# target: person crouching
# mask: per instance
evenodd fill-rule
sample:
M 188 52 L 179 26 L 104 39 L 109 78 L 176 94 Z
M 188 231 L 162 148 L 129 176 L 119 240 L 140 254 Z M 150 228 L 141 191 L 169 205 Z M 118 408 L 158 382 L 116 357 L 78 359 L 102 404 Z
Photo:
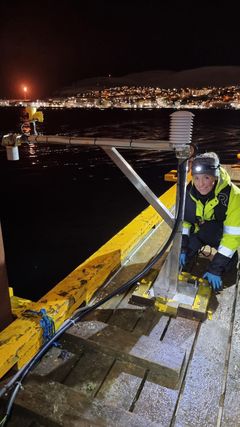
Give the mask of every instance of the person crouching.
M 213 258 L 209 263 L 208 268 L 203 276 L 209 283 L 216 292 L 222 290 L 222 275 L 238 264 L 238 249 L 240 245 L 240 189 L 230 181 L 230 177 L 226 170 L 221 166 L 218 155 L 213 152 L 197 155 L 193 161 L 191 166 L 192 178 L 192 182 L 187 185 L 185 212 L 184 217 L 182 233 L 182 244 L 180 258 L 180 265 L 183 269 L 188 263 L 204 246 L 208 245 L 213 248 L 218 249 Z

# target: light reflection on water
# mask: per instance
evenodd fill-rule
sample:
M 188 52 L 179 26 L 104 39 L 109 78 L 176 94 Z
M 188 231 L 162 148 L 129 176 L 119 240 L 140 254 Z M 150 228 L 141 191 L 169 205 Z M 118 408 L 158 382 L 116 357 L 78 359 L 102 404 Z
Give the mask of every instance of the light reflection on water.
M 41 130 L 45 134 L 56 134 L 74 136 L 125 138 L 162 139 L 167 140 L 168 136 L 171 110 L 141 111 L 102 111 L 62 110 L 53 110 L 45 109 L 44 114 L 45 120 Z M 222 162 L 234 163 L 240 146 L 240 112 L 227 110 L 196 110 L 194 114 L 194 125 L 192 142 L 197 146 L 199 151 L 216 151 L 219 155 Z M 38 157 L 37 166 L 42 167 L 46 166 L 77 167 L 84 169 L 89 163 L 94 164 L 96 172 L 99 166 L 103 164 L 111 164 L 110 160 L 104 155 L 100 149 L 93 148 L 54 146 L 36 146 L 31 144 L 26 152 L 26 158 Z M 177 162 L 171 152 L 136 151 L 124 150 L 133 164 L 140 168 L 148 167 L 148 163 L 172 167 Z

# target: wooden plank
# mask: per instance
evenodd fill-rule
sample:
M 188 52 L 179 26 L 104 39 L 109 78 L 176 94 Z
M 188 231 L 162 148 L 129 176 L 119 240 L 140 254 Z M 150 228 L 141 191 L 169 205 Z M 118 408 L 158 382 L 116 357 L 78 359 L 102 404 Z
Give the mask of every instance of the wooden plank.
M 64 384 L 70 387 L 75 390 L 80 392 L 89 398 L 94 397 L 104 380 L 114 362 L 115 358 L 106 354 L 101 352 L 96 351 L 92 350 L 85 350 L 84 354 L 65 380 Z
M 178 381 L 185 357 L 185 351 L 181 349 L 163 343 L 154 339 L 144 336 L 139 337 L 132 334 L 119 328 L 98 322 L 82 322 L 70 329 L 64 336 L 62 340 L 64 346 L 75 353 L 80 341 L 89 348 L 98 349 L 116 357 L 154 371 L 166 378 L 171 378 L 173 382 Z
M 151 308 L 147 308 L 142 316 L 139 320 L 134 329 L 133 333 L 136 334 L 146 335 L 158 341 L 160 341 L 163 333 L 169 321 L 169 317 L 164 315 L 161 313 Z
M 203 321 L 204 320 L 205 320 L 208 314 L 208 308 L 211 296 L 212 290 L 208 283 L 204 283 L 203 279 L 198 280 L 200 281 L 197 294 L 192 305 L 179 304 L 177 314 L 180 316 L 186 317 L 190 319 L 194 319 Z
M 11 416 L 9 420 L 6 425 L 8 427 L 17 427 L 21 426 L 26 427 L 44 427 L 42 424 L 36 423 L 36 426 L 34 423 L 34 417 L 32 416 L 26 416 L 26 414 L 22 414 L 20 410 L 19 412 L 19 408 L 14 408 L 11 413 Z M 0 407 L 1 414 L 3 414 L 5 412 L 6 408 L 1 407 L 1 404 Z M 2 416 L 1 419 L 2 421 Z
M 81 353 L 77 355 L 67 351 L 58 347 L 52 347 L 41 360 L 32 371 L 30 375 L 34 377 L 38 377 L 40 379 L 38 380 L 45 379 L 61 382 L 67 377 L 77 363 L 82 358 Z
M 108 324 L 116 326 L 128 331 L 132 331 L 144 312 L 144 308 L 142 307 L 134 306 L 128 303 L 131 297 L 132 291 L 131 289 L 130 291 L 126 293 L 117 306 L 115 310 L 114 309 L 108 321 Z
M 143 278 L 140 281 L 138 285 L 134 291 L 131 296 L 130 302 L 133 304 L 146 305 L 154 305 L 154 300 L 151 295 L 150 292 L 150 288 L 151 288 L 154 281 L 158 275 L 159 274 L 159 270 L 155 269 L 151 269 L 149 273 Z
M 240 351 L 239 353 L 240 345 L 240 287 L 238 282 L 238 287 L 234 319 L 232 337 L 230 345 L 230 354 L 228 370 L 226 382 L 225 394 L 223 396 L 223 413 L 221 427 L 235 427 L 240 425 L 240 404 L 239 406 L 240 398 Z
M 99 286 L 99 284 L 104 282 L 112 271 L 116 268 L 119 263 L 119 252 L 109 254 L 107 257 L 102 256 L 83 264 L 82 266 L 76 269 L 65 279 L 61 282 L 52 290 L 36 303 L 31 305 L 28 309 L 38 311 L 45 306 L 48 314 L 55 323 L 56 329 L 62 324 L 64 320 L 72 314 L 80 304 L 89 299 Z M 40 318 L 33 315 L 28 317 L 21 316 L 0 333 L 0 378 L 11 368 L 15 365 L 18 369 L 25 364 L 38 350 L 42 344 L 42 329 L 40 326 Z
M 226 289 L 219 295 L 215 296 L 212 302 L 218 305 L 218 309 L 213 313 L 213 319 L 204 321 L 201 325 L 198 337 L 194 348 L 194 352 L 187 372 L 181 398 L 178 404 L 174 426 L 178 427 L 182 426 L 191 427 L 212 427 L 217 425 L 219 410 L 219 404 L 222 394 L 222 386 L 224 378 L 225 366 L 225 360 L 227 352 L 230 327 L 231 327 L 231 318 L 235 293 L 235 285 L 233 287 Z
M 159 376 L 152 372 L 150 372 L 144 385 L 139 398 L 135 405 L 133 412 L 143 416 L 150 422 L 157 422 L 166 427 L 170 426 L 174 415 L 180 391 L 181 381 L 179 381 L 178 387 L 174 387 L 169 381 L 164 384 Z M 162 341 L 170 345 L 178 346 L 186 351 L 186 358 L 181 377 L 183 379 L 184 374 L 193 344 L 198 326 L 196 321 L 179 318 L 171 320 Z
M 133 331 L 135 326 L 140 318 L 141 318 L 143 311 L 143 309 L 141 308 L 133 310 L 132 308 L 121 308 L 119 307 L 118 309 L 114 311 L 108 322 L 108 324 L 119 327 L 127 331 Z M 126 298 L 129 299 L 129 297 Z
M 91 312 L 84 317 L 85 320 L 89 321 L 94 320 L 102 322 L 107 323 L 109 319 L 112 314 L 113 310 L 111 309 L 104 309 L 101 307 L 99 307 L 99 308 Z
M 108 404 L 122 408 L 126 410 L 130 410 L 133 402 L 137 394 L 138 390 L 141 385 L 145 373 L 145 369 L 130 363 L 119 361 L 117 360 L 109 373 L 97 395 L 97 399 L 100 400 L 106 404 Z
M 154 381 L 147 378 L 142 391 L 138 400 L 137 401 L 133 411 L 133 413 L 146 419 L 146 426 L 153 422 L 164 427 L 169 427 L 172 418 L 178 395 L 178 390 L 165 387 L 158 383 L 156 379 Z
M 174 344 L 174 345 L 183 349 L 186 351 L 186 363 L 190 354 L 195 338 L 197 332 L 199 327 L 199 323 L 193 320 L 192 320 L 179 317 L 175 319 L 172 317 L 167 330 L 163 338 L 163 343 L 170 344 L 168 345 Z
M 98 253 L 99 255 L 108 253 L 113 251 L 117 248 L 121 249 L 121 260 L 125 259 L 128 254 L 132 251 L 135 246 L 143 240 L 143 237 L 155 226 L 162 221 L 161 217 L 155 210 L 152 206 L 150 206 L 142 212 L 131 222 L 125 227 L 115 236 L 108 242 L 99 249 Z M 170 210 L 174 207 L 176 198 L 176 185 L 174 185 L 163 194 L 159 197 L 160 201 Z M 93 254 L 89 259 L 96 257 Z M 161 245 L 161 242 L 158 243 Z
M 44 425 L 53 425 L 73 427 L 79 426 L 84 427 L 102 426 L 103 427 L 120 427 L 124 426 L 139 427 L 161 427 L 159 424 L 153 423 L 146 424 L 146 420 L 143 418 L 124 410 L 110 405 L 106 405 L 97 399 L 90 400 L 85 396 L 78 392 L 62 384 L 57 383 L 53 381 L 47 382 L 36 382 L 32 380 L 25 384 L 24 389 L 19 392 L 15 403 L 26 413 L 34 415 L 34 419 Z
M 11 304 L 12 314 L 16 317 L 21 317 L 22 313 L 30 307 L 34 303 L 30 300 L 29 300 L 12 295 L 10 299 Z

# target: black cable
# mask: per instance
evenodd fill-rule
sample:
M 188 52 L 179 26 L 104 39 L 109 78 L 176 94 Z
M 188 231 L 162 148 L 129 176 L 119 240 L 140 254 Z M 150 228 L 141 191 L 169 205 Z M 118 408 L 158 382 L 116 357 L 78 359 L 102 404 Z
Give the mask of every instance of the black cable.
M 171 243 L 177 231 L 183 215 L 184 203 L 184 198 L 183 196 L 184 192 L 183 188 L 186 180 L 186 163 L 188 159 L 187 159 L 178 165 L 179 189 L 179 200 L 177 216 L 171 233 L 167 241 L 157 255 L 155 255 L 151 261 L 146 265 L 144 269 L 124 284 L 93 305 L 82 308 L 63 324 L 47 343 L 45 343 L 36 355 L 19 371 L 18 375 L 14 376 L 15 380 L 12 384 L 11 381 L 4 386 L 0 392 L 0 397 L 7 393 L 13 386 L 14 388 L 8 403 L 5 415 L 0 423 L 1 427 L 5 425 L 10 415 L 14 401 L 24 379 L 35 365 L 39 361 L 58 338 L 68 329 L 74 324 L 79 321 L 90 312 L 98 308 L 116 295 L 120 294 L 131 288 L 134 284 L 147 274 L 152 267 L 163 255 Z

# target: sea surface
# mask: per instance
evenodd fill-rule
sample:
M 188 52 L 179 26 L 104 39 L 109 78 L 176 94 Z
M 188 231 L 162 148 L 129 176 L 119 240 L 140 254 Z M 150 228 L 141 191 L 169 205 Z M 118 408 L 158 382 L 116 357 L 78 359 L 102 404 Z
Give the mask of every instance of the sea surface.
M 20 160 L 11 162 L 6 159 L 5 147 L 0 146 L 0 216 L 3 232 L 9 281 L 16 295 L 36 300 L 48 291 L 109 239 L 146 207 L 147 203 L 122 173 L 100 148 L 94 147 L 89 148 L 26 144 L 20 147 Z M 44 134 L 57 134 L 75 136 L 83 136 L 127 138 L 168 139 L 171 109 L 149 110 L 117 110 L 43 109 L 44 122 L 38 130 Z M 193 110 L 194 118 L 193 141 L 199 152 L 216 151 L 219 155 L 222 163 L 236 163 L 236 155 L 240 150 L 240 111 L 230 110 Z M 150 188 L 159 196 L 172 184 L 164 182 L 164 174 L 178 165 L 172 152 L 159 152 L 132 150 L 119 150 Z M 0 108 L 0 137 L 7 133 L 19 131 L 21 108 Z

